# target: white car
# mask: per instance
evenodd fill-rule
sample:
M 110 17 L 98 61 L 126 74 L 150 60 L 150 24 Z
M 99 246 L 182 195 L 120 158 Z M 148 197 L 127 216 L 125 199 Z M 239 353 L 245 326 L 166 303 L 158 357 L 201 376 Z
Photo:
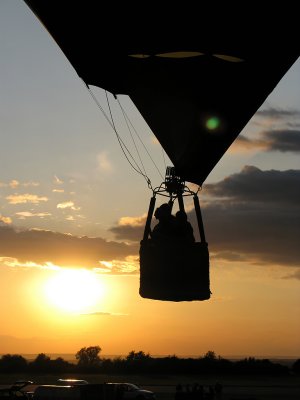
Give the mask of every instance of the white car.
M 155 394 L 151 391 L 143 389 L 136 385 L 131 383 L 107 383 L 107 384 L 116 386 L 115 387 L 116 391 L 120 391 L 121 395 L 120 398 L 123 400 L 155 400 L 156 398 Z

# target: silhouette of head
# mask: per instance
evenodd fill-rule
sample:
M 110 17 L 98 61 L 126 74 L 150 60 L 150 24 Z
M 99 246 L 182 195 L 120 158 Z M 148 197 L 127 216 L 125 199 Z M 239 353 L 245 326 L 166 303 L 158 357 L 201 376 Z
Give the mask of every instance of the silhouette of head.
M 168 203 L 165 203 L 156 209 L 154 216 L 158 219 L 162 219 L 167 217 L 171 215 L 171 209 Z
M 180 221 L 187 221 L 187 216 L 185 212 L 185 211 L 180 210 L 178 211 L 177 211 L 176 215 L 176 219 L 178 219 Z

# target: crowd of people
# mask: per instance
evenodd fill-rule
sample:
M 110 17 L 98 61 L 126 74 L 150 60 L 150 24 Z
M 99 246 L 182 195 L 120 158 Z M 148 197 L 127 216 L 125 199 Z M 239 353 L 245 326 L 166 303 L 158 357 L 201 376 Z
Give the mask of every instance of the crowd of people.
M 205 386 L 198 383 L 194 383 L 193 385 L 188 384 L 186 385 L 178 384 L 176 387 L 175 400 L 206 400 L 204 399 L 211 400 L 222 400 L 223 387 L 221 383 L 217 382 L 215 385 L 211 385 Z

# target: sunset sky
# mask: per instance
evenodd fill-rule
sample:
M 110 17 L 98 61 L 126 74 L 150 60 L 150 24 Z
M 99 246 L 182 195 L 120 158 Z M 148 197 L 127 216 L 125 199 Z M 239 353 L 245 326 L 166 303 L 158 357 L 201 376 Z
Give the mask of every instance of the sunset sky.
M 230 355 L 300 357 L 300 59 L 295 63 L 207 178 L 199 195 L 210 253 L 211 300 L 176 303 L 144 299 L 139 296 L 139 273 L 138 252 L 151 193 L 144 179 L 131 168 L 120 149 L 116 136 L 83 83 L 58 46 L 22 0 L 0 0 L 0 302 L 0 353 L 76 353 L 81 347 L 99 345 L 103 354 L 127 354 L 132 350 L 142 350 L 153 355 L 202 355 L 211 350 L 224 357 Z M 165 172 L 165 163 L 170 164 L 160 145 L 130 100 L 122 95 L 121 101 L 163 177 Z M 159 185 L 162 179 L 146 153 L 141 153 L 153 186 Z M 107 112 L 105 93 L 101 88 L 91 87 L 94 95 Z M 130 140 L 120 114 L 116 119 L 120 133 L 125 142 Z

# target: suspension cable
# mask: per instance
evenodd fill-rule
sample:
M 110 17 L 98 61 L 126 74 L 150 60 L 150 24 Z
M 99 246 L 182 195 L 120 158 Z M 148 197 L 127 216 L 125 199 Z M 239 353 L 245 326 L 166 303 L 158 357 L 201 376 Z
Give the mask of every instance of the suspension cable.
M 117 101 L 120 107 L 123 114 L 124 119 L 129 132 L 135 148 L 141 164 L 145 174 L 146 176 L 147 174 L 142 160 L 138 149 L 136 143 L 132 134 L 132 130 L 131 130 L 129 125 L 128 123 L 128 119 L 125 112 L 124 112 L 123 108 L 120 103 L 119 99 L 117 97 Z
M 115 130 L 114 126 L 109 118 L 101 105 L 90 88 L 87 84 L 85 84 L 87 88 L 89 93 L 96 104 L 101 111 L 107 121 L 113 130 Z
M 107 121 L 115 133 L 120 146 L 123 153 L 128 162 L 135 171 L 139 174 L 143 176 L 147 183 L 148 187 L 152 190 L 153 190 L 152 186 L 151 181 L 145 172 L 144 174 L 141 169 L 137 163 L 117 131 L 114 121 L 109 101 L 106 89 L 105 92 L 108 105 L 111 118 L 109 118 L 101 105 L 90 88 L 87 84 L 85 84 L 89 92 L 95 103 L 101 111 Z M 131 161 L 130 162 L 129 155 L 135 164 L 136 165 L 135 167 Z
M 151 156 L 148 150 L 144 144 L 137 131 L 131 121 L 121 104 L 118 97 L 117 96 L 117 100 L 122 111 L 124 116 L 125 120 L 128 120 L 131 126 L 139 140 L 142 145 L 147 153 L 149 157 L 159 174 L 163 181 L 164 178 L 160 171 L 155 162 Z M 165 167 L 166 169 L 166 166 Z
M 111 117 L 113 128 L 119 142 L 121 148 L 127 160 L 134 170 L 138 173 L 144 177 L 149 187 L 152 187 L 151 182 L 149 178 L 146 174 L 144 174 L 132 155 L 122 139 L 121 138 L 115 126 L 113 117 L 108 96 L 107 91 L 105 91 L 107 102 L 109 109 Z M 136 165 L 136 169 L 134 166 L 130 161 L 124 149 L 125 148 L 128 154 Z
M 163 147 L 161 146 L 163 160 L 165 168 L 165 171 L 167 167 L 166 164 L 165 156 Z

